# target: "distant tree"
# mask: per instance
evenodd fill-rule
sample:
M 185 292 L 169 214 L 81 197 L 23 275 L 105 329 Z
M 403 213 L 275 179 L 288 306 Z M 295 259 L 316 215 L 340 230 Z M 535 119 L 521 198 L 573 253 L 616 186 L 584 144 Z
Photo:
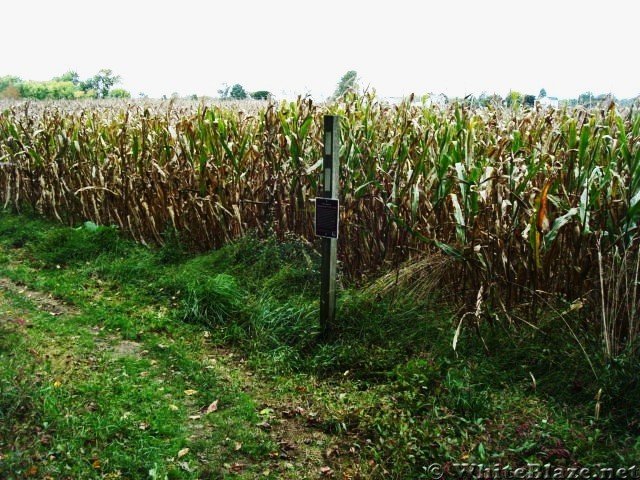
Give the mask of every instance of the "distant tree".
M 122 98 L 120 99 L 127 98 L 131 98 L 131 94 L 127 90 L 119 88 L 115 88 L 117 89 L 112 89 L 109 93 L 109 98 Z
M 251 97 L 256 100 L 267 100 L 271 94 L 269 91 L 263 90 L 251 93 Z
M 539 93 L 538 98 L 545 98 L 547 95 L 546 89 L 542 88 Z
M 606 94 L 601 94 L 595 97 L 595 99 L 598 103 L 615 101 L 616 99 L 614 95 L 610 93 Z
M 2 95 L 5 90 L 9 87 L 13 87 L 12 92 L 15 92 L 15 90 L 20 83 L 23 81 L 18 77 L 10 75 L 7 75 L 0 77 L 0 95 Z M 9 98 L 8 96 L 4 98 Z
M 13 85 L 9 85 L 0 91 L 0 98 L 12 99 L 16 99 L 21 98 L 21 94 L 20 91 L 17 86 L 12 84 Z
M 76 98 L 77 87 L 70 81 L 65 81 L 52 80 L 48 81 L 29 81 L 21 83 L 18 87 L 22 98 L 30 98 L 39 100 L 52 99 L 72 99 Z
M 533 95 L 532 95 L 529 94 L 524 96 L 524 104 L 528 106 L 534 106 L 536 97 Z
M 351 89 L 357 88 L 357 71 L 351 70 L 344 74 L 340 80 L 332 97 L 334 99 L 338 98 Z
M 112 70 L 108 69 L 102 69 L 93 77 L 80 83 L 80 88 L 85 92 L 91 90 L 95 91 L 97 98 L 107 98 L 112 87 L 120 81 L 120 77 L 113 74 Z
M 230 98 L 235 100 L 239 100 L 246 99 L 248 95 L 244 88 L 239 84 L 234 84 L 231 88 L 229 95 Z
M 59 77 L 54 77 L 53 80 L 56 81 L 64 81 L 71 82 L 74 86 L 79 87 L 81 82 L 78 74 L 76 71 L 72 71 L 70 70 L 65 73 Z
M 44 82 L 27 81 L 20 84 L 19 87 L 21 97 L 25 98 L 29 98 L 41 100 L 47 98 L 47 91 Z
M 587 92 L 580 94 L 578 97 L 578 104 L 581 105 L 590 106 L 593 102 L 594 96 L 592 92 Z
M 88 89 L 90 90 L 80 90 L 78 95 L 77 98 L 90 99 L 97 99 L 98 95 L 97 91 L 93 89 Z
M 50 94 L 50 98 L 57 99 L 71 99 L 75 98 L 75 94 L 78 88 L 70 81 L 57 81 L 53 80 L 49 82 L 46 82 L 49 88 Z
M 24 81 L 17 77 L 8 75 L 0 78 L 0 98 L 25 98 L 41 100 L 50 99 L 70 99 L 93 98 L 130 98 L 130 93 L 122 89 L 112 90 L 113 85 L 119 82 L 119 77 L 114 75 L 112 71 L 104 69 L 99 71 L 95 76 L 85 81 L 81 81 L 76 71 L 69 71 L 58 77 L 45 81 Z
M 227 99 L 229 98 L 230 88 L 227 83 L 223 83 L 221 88 L 218 91 L 219 97 L 222 99 Z
M 12 75 L 8 75 L 0 77 L 0 91 L 10 85 L 16 85 L 22 82 L 22 81 L 23 80 L 18 77 Z

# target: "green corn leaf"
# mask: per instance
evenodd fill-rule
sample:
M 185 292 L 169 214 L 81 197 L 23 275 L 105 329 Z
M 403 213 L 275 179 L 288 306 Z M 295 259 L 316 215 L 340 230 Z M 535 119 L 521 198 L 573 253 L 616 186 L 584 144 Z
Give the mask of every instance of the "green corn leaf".
M 562 227 L 569 223 L 573 218 L 577 217 L 579 212 L 578 208 L 572 208 L 563 215 L 555 219 L 549 231 L 545 234 L 544 238 L 545 248 L 548 249 L 553 243 Z
M 312 124 L 313 118 L 314 117 L 309 116 L 303 123 L 300 128 L 300 134 L 299 136 L 301 140 L 304 140 L 307 136 L 309 129 L 310 125 Z
M 584 125 L 581 131 L 578 157 L 580 160 L 584 160 L 586 155 L 586 151 L 590 141 L 591 137 L 591 133 L 589 125 Z

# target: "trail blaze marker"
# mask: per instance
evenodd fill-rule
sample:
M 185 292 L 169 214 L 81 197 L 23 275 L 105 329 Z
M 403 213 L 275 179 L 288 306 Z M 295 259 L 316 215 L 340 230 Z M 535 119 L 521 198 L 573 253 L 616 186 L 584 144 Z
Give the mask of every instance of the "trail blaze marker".
M 323 237 L 321 250 L 322 254 L 321 278 L 320 319 L 321 334 L 324 339 L 328 339 L 335 329 L 336 289 L 337 244 L 339 221 L 339 203 L 338 196 L 339 174 L 339 153 L 340 125 L 338 116 L 324 116 L 324 146 L 323 167 L 324 177 L 322 197 L 316 198 L 316 235 Z
M 316 198 L 316 212 L 315 217 L 316 235 L 323 237 L 337 239 L 338 237 L 339 221 L 339 200 L 328 198 Z

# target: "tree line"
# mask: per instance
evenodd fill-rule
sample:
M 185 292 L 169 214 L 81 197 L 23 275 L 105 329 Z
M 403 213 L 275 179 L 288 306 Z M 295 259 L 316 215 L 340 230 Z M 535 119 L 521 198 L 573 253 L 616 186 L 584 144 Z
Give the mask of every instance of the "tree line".
M 90 99 L 113 98 L 131 98 L 131 94 L 126 89 L 114 88 L 120 81 L 120 76 L 116 75 L 109 69 L 101 69 L 96 75 L 82 81 L 77 72 L 71 70 L 58 77 L 43 81 L 26 81 L 16 76 L 8 75 L 0 77 L 0 98 L 27 99 Z M 531 106 L 542 99 L 547 98 L 547 92 L 543 87 L 537 96 L 532 94 L 525 94 L 511 90 L 504 98 L 497 94 L 488 94 L 484 92 L 478 96 L 468 96 L 463 99 L 450 99 L 443 95 L 438 96 L 446 103 L 453 100 L 461 101 L 474 106 L 507 105 L 512 106 L 517 104 Z M 619 99 L 610 94 L 596 94 L 586 92 L 573 99 L 561 99 L 553 98 L 558 106 L 574 106 L 581 105 L 589 107 L 612 101 L 621 106 L 630 106 L 639 101 L 640 97 Z M 250 98 L 257 100 L 267 100 L 273 95 L 265 89 L 249 93 L 239 82 L 231 86 L 225 83 L 218 91 L 219 100 L 242 100 Z M 359 90 L 357 71 L 351 70 L 342 75 L 330 100 L 335 100 L 350 90 Z M 187 98 L 198 99 L 198 95 L 192 95 Z M 177 98 L 179 94 L 175 93 L 171 96 Z M 140 97 L 147 97 L 141 92 Z
M 90 99 L 113 98 L 130 98 L 131 94 L 126 90 L 113 87 L 120 82 L 120 77 L 116 75 L 109 69 L 101 69 L 97 74 L 82 81 L 76 71 L 69 71 L 58 77 L 43 81 L 24 80 L 16 76 L 10 75 L 0 77 L 0 98 L 10 98 L 17 99 L 21 98 L 42 100 L 51 99 Z

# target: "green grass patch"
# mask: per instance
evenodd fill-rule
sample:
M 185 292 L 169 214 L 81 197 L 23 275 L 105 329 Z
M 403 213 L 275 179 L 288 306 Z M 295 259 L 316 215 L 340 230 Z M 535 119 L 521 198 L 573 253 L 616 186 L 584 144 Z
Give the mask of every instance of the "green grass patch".
M 134 342 L 119 334 L 122 327 L 108 324 L 100 315 L 54 316 L 36 311 L 36 306 L 17 295 L 3 294 L 1 303 L 4 315 L 16 314 L 1 324 L 0 363 L 0 416 L 3 420 L 0 429 L 0 476 L 7 478 L 42 476 L 81 478 L 102 478 L 105 474 L 117 478 L 147 478 L 152 470 L 158 478 L 201 478 L 202 469 L 197 459 L 201 456 L 209 458 L 216 467 L 209 473 L 221 474 L 225 463 L 266 460 L 275 447 L 272 441 L 255 426 L 260 421 L 254 401 L 226 377 L 222 380 L 217 370 L 203 368 L 198 342 L 195 348 L 192 339 L 202 333 L 185 324 L 174 327 L 176 336 L 168 338 L 157 332 L 141 333 Z M 237 438 L 243 445 L 242 453 L 219 447 L 231 438 Z M 216 399 L 220 406 L 215 415 L 204 415 L 201 410 Z M 190 449 L 182 458 L 178 452 Z M 86 328 L 95 321 L 94 329 Z
M 29 343 L 5 322 L 0 347 L 2 366 L 2 411 L 6 438 L 18 439 L 22 427 L 36 439 L 34 446 L 2 447 L 7 471 L 29 472 L 35 457 L 52 458 L 42 472 L 91 478 L 119 471 L 122 477 L 217 478 L 230 473 L 237 461 L 244 466 L 234 474 L 250 476 L 263 471 L 274 448 L 271 438 L 254 427 L 262 420 L 254 398 L 233 382 L 216 377 L 214 369 L 203 368 L 203 345 L 233 347 L 279 396 L 314 405 L 313 423 L 329 434 L 341 435 L 362 462 L 362 472 L 393 478 L 430 478 L 426 468 L 430 463 L 467 461 L 516 466 L 531 462 L 585 465 L 621 465 L 640 456 L 638 354 L 632 350 L 610 362 L 602 357 L 598 338 L 581 311 L 565 314 L 562 302 L 542 308 L 535 329 L 522 322 L 495 321 L 494 317 L 476 319 L 462 326 L 455 351 L 451 348 L 459 314 L 435 293 L 420 299 L 401 287 L 386 295 L 371 295 L 369 290 L 343 284 L 338 296 L 338 328 L 333 342 L 319 341 L 319 256 L 313 246 L 292 237 L 283 242 L 249 236 L 218 250 L 199 255 L 190 254 L 175 235 L 162 249 L 147 249 L 120 238 L 116 229 L 87 225 L 76 228 L 55 227 L 40 220 L 0 214 L 0 275 L 74 305 L 78 311 L 71 321 L 60 322 L 34 310 L 16 295 L 11 304 L 35 315 L 40 334 Z M 82 365 L 72 369 L 73 382 L 55 378 L 62 369 L 59 359 L 32 358 L 28 348 L 60 350 L 52 339 L 75 337 L 72 350 Z M 222 414 L 202 418 L 198 411 L 217 398 Z M 207 435 L 194 435 L 189 416 L 199 416 Z M 115 354 L 123 341 L 139 345 L 134 355 Z M 177 452 L 189 447 L 189 455 L 178 460 Z M 17 451 L 31 451 L 30 461 Z M 184 398 L 189 389 L 199 393 Z

